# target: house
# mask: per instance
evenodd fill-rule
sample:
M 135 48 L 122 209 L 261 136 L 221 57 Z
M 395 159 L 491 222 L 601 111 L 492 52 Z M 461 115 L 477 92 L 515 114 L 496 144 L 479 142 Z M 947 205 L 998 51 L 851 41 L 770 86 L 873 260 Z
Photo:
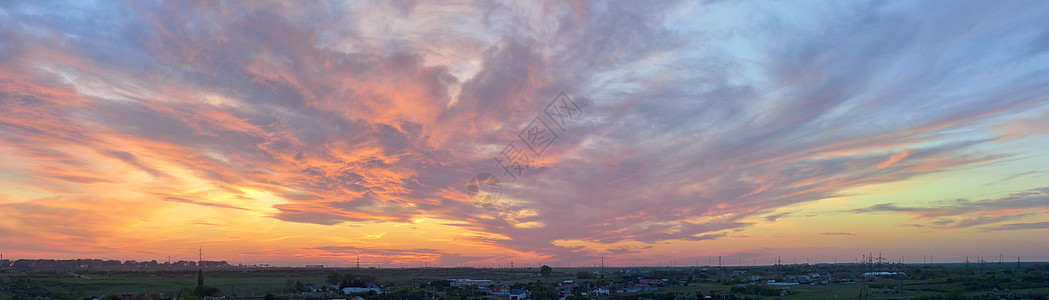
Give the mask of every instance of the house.
M 338 286 L 324 285 L 311 285 L 309 286 L 305 286 L 313 293 L 318 293 L 338 290 Z
M 652 285 L 663 285 L 669 280 L 667 279 L 643 279 L 639 281 L 643 284 Z
M 511 291 L 509 287 L 504 285 L 498 285 L 490 288 L 489 293 L 491 295 L 496 295 L 507 296 L 509 295 Z
M 649 292 L 658 290 L 657 288 L 650 286 L 646 284 L 635 284 L 633 286 L 618 290 L 617 293 L 626 293 L 645 292 Z
M 807 275 L 787 275 L 783 276 L 784 281 L 789 282 L 794 282 L 802 284 L 808 284 L 812 282 L 812 279 Z
M 512 289 L 509 295 L 509 300 L 523 300 L 527 299 L 530 295 L 530 291 L 523 289 Z

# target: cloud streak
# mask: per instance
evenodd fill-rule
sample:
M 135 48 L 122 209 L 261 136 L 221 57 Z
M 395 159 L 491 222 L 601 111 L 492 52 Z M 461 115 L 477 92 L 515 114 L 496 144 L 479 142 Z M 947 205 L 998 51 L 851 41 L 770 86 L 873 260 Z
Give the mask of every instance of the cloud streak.
M 1038 223 L 1031 223 L 1001 224 L 1005 222 L 1024 218 L 1034 215 L 1042 214 L 1049 211 L 1049 188 L 1042 187 L 1026 191 L 1014 193 L 999 198 L 975 200 L 961 199 L 939 201 L 923 206 L 900 206 L 890 203 L 883 203 L 864 208 L 852 209 L 852 213 L 894 213 L 914 216 L 918 220 L 925 221 L 943 229 L 957 229 L 982 226 L 992 224 L 999 224 L 1000 230 L 1018 230 Z M 1030 229 L 1037 229 L 1036 225 Z
M 643 255 L 657 245 L 711 242 L 758 225 L 790 219 L 797 204 L 843 197 L 847 189 L 966 170 L 1026 157 L 1003 144 L 1042 138 L 1049 68 L 1043 62 L 1049 44 L 1041 17 L 1049 8 L 967 2 L 943 8 L 931 3 L 822 5 L 806 3 L 774 10 L 745 3 L 632 3 L 628 2 L 292 3 L 264 1 L 234 4 L 163 1 L 155 3 L 49 4 L 11 2 L 0 6 L 6 21 L 0 27 L 0 159 L 4 190 L 18 190 L 0 202 L 15 209 L 1 212 L 0 231 L 38 227 L 54 236 L 19 236 L 20 241 L 77 237 L 77 247 L 89 248 L 130 234 L 113 229 L 127 223 L 91 221 L 99 230 L 81 231 L 31 211 L 57 211 L 60 215 L 95 214 L 119 203 L 132 215 L 149 215 L 172 227 L 221 224 L 234 233 L 251 230 L 273 236 L 264 252 L 285 246 L 274 228 L 335 228 L 341 226 L 447 226 L 457 229 L 454 240 L 418 246 L 396 232 L 367 239 L 392 243 L 382 255 L 419 258 L 425 254 L 480 262 L 495 256 L 441 248 L 461 241 L 493 253 L 512 253 L 538 259 L 589 259 L 605 253 Z M 908 214 L 944 229 L 997 225 L 1004 230 L 1038 229 L 1038 225 L 1002 224 L 1044 209 L 1045 191 L 1037 189 L 999 199 L 947 202 L 926 206 L 904 203 L 877 204 L 850 212 Z M 504 175 L 492 159 L 562 91 L 573 98 L 586 114 L 559 132 L 560 138 L 516 182 Z M 464 193 L 466 181 L 479 172 L 495 173 L 505 182 L 504 201 L 490 208 L 474 207 Z M 310 249 L 331 258 L 357 249 L 317 246 Z M 352 242 L 332 233 L 315 233 L 325 246 Z M 157 249 L 166 241 L 138 241 L 132 246 Z M 201 213 L 193 220 L 164 217 L 187 211 Z M 216 240 L 224 237 L 194 233 L 178 237 Z M 236 222 L 221 223 L 220 210 L 234 213 Z M 58 200 L 99 206 L 52 204 Z

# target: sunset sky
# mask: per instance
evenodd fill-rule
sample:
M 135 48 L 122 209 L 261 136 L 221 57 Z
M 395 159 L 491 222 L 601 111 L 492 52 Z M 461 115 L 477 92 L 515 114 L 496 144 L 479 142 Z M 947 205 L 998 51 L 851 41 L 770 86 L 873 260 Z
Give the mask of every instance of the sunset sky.
M 5 258 L 87 258 L 153 260 L 195 260 L 200 247 L 206 259 L 248 264 L 351 266 L 359 255 L 363 266 L 416 266 L 597 265 L 603 255 L 606 265 L 705 265 L 722 255 L 726 265 L 801 262 L 851 262 L 867 252 L 914 264 L 931 255 L 938 262 L 990 259 L 1049 261 L 1049 87 L 1049 4 L 1038 1 L 771 1 L 749 2 L 721 1 L 490 1 L 430 2 L 403 0 L 290 2 L 242 1 L 0 1 L 0 250 Z M 502 194 L 481 206 L 467 192 L 471 177 L 492 173 L 500 180 Z M 517 149 L 518 169 L 503 170 L 507 150 Z

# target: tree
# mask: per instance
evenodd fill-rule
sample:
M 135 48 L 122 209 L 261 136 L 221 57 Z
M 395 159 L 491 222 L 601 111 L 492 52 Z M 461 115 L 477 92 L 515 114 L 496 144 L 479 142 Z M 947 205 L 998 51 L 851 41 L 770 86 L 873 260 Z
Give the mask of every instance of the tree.
M 365 288 L 368 283 L 375 283 L 377 282 L 377 278 L 373 275 L 370 274 L 360 275 L 359 279 L 362 284 L 361 286 Z
M 333 285 L 337 285 L 341 288 L 350 287 L 366 287 L 366 283 L 375 282 L 376 280 L 375 276 L 371 275 L 364 275 L 360 277 L 354 274 L 350 273 L 345 274 L 341 274 L 334 272 L 327 276 L 327 282 Z
M 333 272 L 327 276 L 327 280 L 326 282 L 332 285 L 340 285 L 343 279 L 343 276 L 337 272 Z
M 541 275 L 545 278 L 547 278 L 551 275 L 552 271 L 552 268 L 546 265 L 542 265 L 544 266 L 541 266 L 540 271 Z
M 190 296 L 193 296 L 193 291 L 187 287 L 183 287 L 179 293 L 177 294 L 178 298 L 180 298 L 184 299 Z
M 199 269 L 198 273 L 198 277 L 197 282 L 198 280 L 198 286 L 204 286 L 203 270 L 201 269 Z
M 201 284 L 194 289 L 194 295 L 201 297 L 216 296 L 221 295 L 221 290 L 215 287 L 206 286 Z

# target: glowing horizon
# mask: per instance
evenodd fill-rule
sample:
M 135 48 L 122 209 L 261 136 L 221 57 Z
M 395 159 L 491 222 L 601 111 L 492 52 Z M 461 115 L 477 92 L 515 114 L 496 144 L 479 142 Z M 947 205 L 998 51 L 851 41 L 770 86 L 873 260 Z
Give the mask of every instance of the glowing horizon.
M 773 264 L 777 258 L 847 263 L 869 252 L 913 263 L 930 254 L 943 263 L 1005 254 L 1006 260 L 1049 261 L 1049 199 L 1049 27 L 1049 4 L 956 2 L 843 3 L 837 2 L 748 3 L 538 1 L 474 2 L 355 1 L 310 3 L 161 1 L 148 3 L 38 3 L 18 0 L 0 5 L 0 249 L 5 258 L 92 258 L 147 261 L 194 260 L 201 246 L 207 259 L 249 264 L 351 266 L 359 255 L 366 266 L 419 266 L 550 265 L 641 265 L 696 265 L 721 256 L 732 262 Z M 492 188 L 470 178 L 486 172 L 497 176 L 501 189 Z M 518 150 L 516 173 L 505 173 L 508 145 Z M 525 134 L 536 128 L 554 133 L 541 139 Z

